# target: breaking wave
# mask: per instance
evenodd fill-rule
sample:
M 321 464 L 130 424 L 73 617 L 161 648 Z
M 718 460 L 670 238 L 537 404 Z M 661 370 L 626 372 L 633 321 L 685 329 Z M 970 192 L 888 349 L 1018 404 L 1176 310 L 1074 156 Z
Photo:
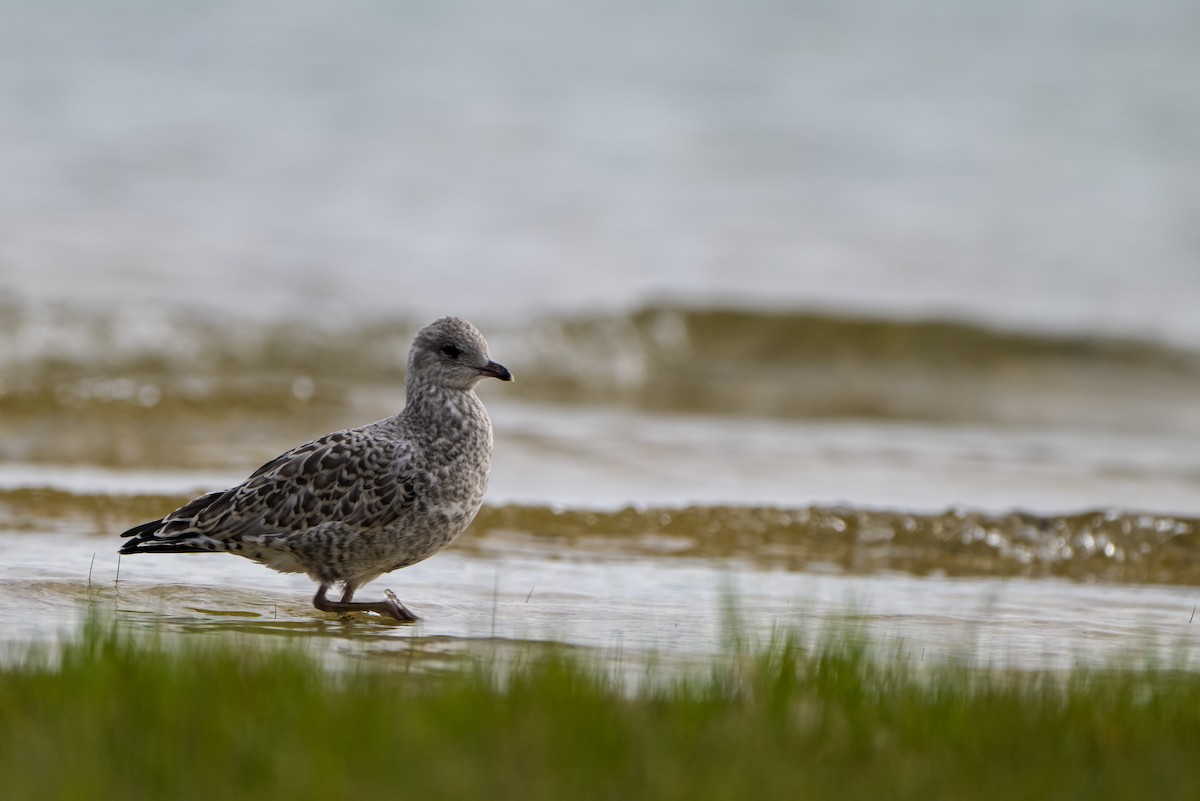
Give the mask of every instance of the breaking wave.
M 1101 423 L 1190 419 L 1192 402 L 1200 388 L 1200 357 L 1195 353 L 1151 342 L 997 330 L 962 321 L 877 319 L 823 313 L 687 308 L 659 305 L 624 314 L 543 319 L 526 324 L 488 327 L 493 353 L 517 373 L 516 396 L 543 402 L 621 404 L 651 410 L 796 418 L 828 417 L 1041 423 L 1093 418 Z M 0 409 L 97 404 L 144 406 L 172 404 L 193 408 L 268 405 L 286 401 L 341 403 L 359 387 L 401 382 L 408 343 L 418 324 L 411 320 L 251 322 L 159 310 L 117 314 L 9 304 L 0 306 Z

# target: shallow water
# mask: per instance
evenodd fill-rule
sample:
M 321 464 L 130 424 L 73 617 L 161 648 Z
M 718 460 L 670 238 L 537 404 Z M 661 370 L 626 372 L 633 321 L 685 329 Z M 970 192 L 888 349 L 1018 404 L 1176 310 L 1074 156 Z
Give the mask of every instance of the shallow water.
M 11 9 L 0 36 L 0 268 L 0 644 L 53 635 L 95 604 L 135 626 L 307 636 L 335 653 L 463 655 L 496 637 L 703 659 L 729 640 L 728 600 L 748 636 L 851 618 L 918 658 L 958 655 L 1022 667 L 1187 649 L 1194 640 L 1200 505 L 1200 290 L 1195 182 L 1200 125 L 1193 8 L 1170 0 L 1123 4 L 913 0 L 854 10 L 834 2 L 640 5 L 523 1 L 503 14 L 473 0 L 410 8 L 359 0 L 349 10 L 307 1 L 121 9 L 72 0 Z M 406 347 L 415 328 L 446 312 L 472 316 L 518 383 L 482 388 L 497 429 L 490 507 L 456 548 L 385 581 L 426 618 L 416 628 L 342 622 L 313 613 L 309 583 L 230 558 L 158 557 L 115 561 L 116 534 L 204 490 L 228 486 L 291 445 L 394 413 L 401 405 Z
M 335 656 L 359 659 L 446 658 L 483 652 L 497 644 L 557 642 L 636 664 L 652 659 L 689 663 L 729 650 L 733 642 L 766 642 L 780 632 L 794 632 L 809 640 L 829 624 L 869 634 L 880 647 L 932 665 L 952 660 L 1010 668 L 1061 668 L 1123 661 L 1200 668 L 1193 618 L 1200 595 L 1192 588 L 1138 585 L 1101 585 L 1059 580 L 959 579 L 898 574 L 864 575 L 762 569 L 747 560 L 624 555 L 618 545 L 576 553 L 557 544 L 490 536 L 483 552 L 450 551 L 365 590 L 376 595 L 380 586 L 392 587 L 424 619 L 413 626 L 395 626 L 366 619 L 344 622 L 314 612 L 307 601 L 312 586 L 303 578 L 274 575 L 230 557 L 125 559 L 116 583 L 116 557 L 97 549 L 97 538 L 60 534 L 36 537 L 25 534 L 0 537 L 7 559 L 0 578 L 1 639 L 7 643 L 53 638 L 72 627 L 89 607 L 110 613 L 125 624 L 172 634 L 234 632 L 255 637 L 316 636 L 317 648 Z M 55 554 L 55 567 L 44 565 L 49 550 Z
M 1123 658 L 1172 660 L 1191 667 L 1200 576 L 1200 451 L 1191 446 L 1198 421 L 1187 388 L 1200 383 L 1189 356 L 1155 346 L 1079 345 L 1051 338 L 1016 344 L 983 331 L 962 359 L 948 359 L 933 340 L 895 351 L 908 329 L 834 360 L 801 352 L 788 364 L 748 356 L 762 336 L 785 335 L 793 321 L 742 314 L 735 357 L 695 332 L 686 338 L 685 360 L 760 378 L 675 400 L 654 389 L 664 369 L 690 380 L 659 351 L 615 346 L 602 334 L 580 335 L 539 348 L 537 327 L 495 339 L 526 388 L 482 387 L 497 431 L 490 503 L 471 533 L 445 554 L 363 589 L 376 595 L 389 585 L 425 619 L 415 627 L 396 628 L 369 621 L 341 623 L 310 608 L 311 583 L 229 557 L 141 557 L 122 560 L 117 583 L 116 535 L 132 524 L 161 515 L 198 492 L 232 485 L 275 453 L 327 431 L 391 414 L 402 402 L 402 377 L 371 359 L 338 361 L 336 347 L 300 370 L 305 343 L 179 364 L 145 343 L 68 357 L 35 348 L 13 350 L 0 406 L 0 644 L 56 635 L 94 605 L 133 625 L 190 634 L 221 631 L 308 637 L 332 655 L 388 659 L 417 654 L 435 664 L 511 644 L 553 642 L 639 659 L 701 660 L 728 647 L 733 635 L 760 640 L 793 626 L 812 637 L 826 622 L 852 623 L 916 659 L 963 658 L 1012 667 L 1058 667 Z M 787 390 L 819 374 L 834 394 L 846 390 L 863 359 L 898 374 L 924 373 L 907 385 L 908 399 L 884 411 L 859 404 L 854 414 L 819 414 Z M 584 402 L 577 380 L 552 368 L 574 354 L 625 385 Z M 192 332 L 187 341 L 221 351 L 223 335 Z M 964 396 L 954 385 L 974 377 L 991 388 Z M 887 400 L 888 384 L 850 389 Z M 618 367 L 629 352 L 641 353 L 639 372 Z
M 869 634 L 882 649 L 933 664 L 954 660 L 1012 668 L 1060 668 L 1125 660 L 1199 668 L 1193 620 L 1200 593 L 1190 586 L 1135 583 L 1139 576 L 1165 577 L 1148 556 L 1140 573 L 1106 553 L 1097 521 L 1076 520 L 1066 539 L 1078 552 L 1046 563 L 1010 558 L 1007 567 L 991 534 L 972 544 L 960 533 L 948 538 L 914 534 L 917 544 L 883 543 L 878 531 L 892 524 L 902 533 L 905 521 L 939 526 L 938 518 L 876 516 L 864 523 L 862 510 L 812 510 L 774 515 L 794 522 L 773 534 L 764 528 L 764 512 L 748 508 L 568 513 L 527 507 L 488 508 L 473 531 L 438 557 L 367 586 L 360 595 L 374 595 L 391 586 L 423 619 L 413 626 L 396 626 L 364 615 L 344 622 L 310 608 L 311 583 L 303 577 L 275 574 L 246 561 L 218 554 L 117 558 L 110 524 L 151 499 L 105 504 L 104 497 L 9 493 L 0 530 L 0 644 L 55 639 L 93 609 L 108 613 L 129 626 L 175 634 L 235 632 L 255 637 L 312 636 L 314 647 L 336 658 L 423 659 L 433 663 L 537 642 L 585 648 L 630 667 L 652 661 L 695 663 L 740 643 L 767 641 L 788 631 L 809 640 L 831 625 Z M 1188 549 L 1167 561 L 1181 571 L 1179 558 L 1200 562 L 1193 522 L 1156 519 L 1143 522 L 1161 550 L 1182 542 Z M 1083 537 L 1100 543 L 1094 555 L 1077 546 Z M 1072 579 L 1046 577 L 1063 567 Z M 991 522 L 999 530 L 1012 523 L 1003 518 Z M 846 519 L 865 530 L 847 533 Z M 845 561 L 846 541 L 857 554 Z M 963 533 L 979 525 L 967 520 Z
M 489 497 L 493 503 L 555 504 L 571 508 L 612 508 L 625 505 L 805 505 L 813 503 L 846 503 L 862 507 L 938 511 L 953 506 L 996 511 L 1022 509 L 1051 515 L 1104 507 L 1200 516 L 1200 451 L 1180 431 L 1134 430 L 870 420 L 776 420 L 739 416 L 651 413 L 613 407 L 516 403 L 498 397 L 502 388 L 485 388 L 496 432 L 496 448 Z M 226 408 L 219 400 L 186 415 L 133 406 L 115 411 L 103 403 L 42 409 L 0 418 L 0 452 L 10 456 L 0 463 L 0 489 L 43 486 L 85 493 L 189 493 L 229 486 L 242 480 L 254 467 L 295 444 L 327 431 L 385 416 L 397 407 L 404 394 L 398 384 L 359 411 L 338 409 L 314 415 L 286 407 L 277 415 Z
M 571 335 L 547 340 L 544 323 L 497 336 L 492 351 L 509 350 L 522 392 L 500 385 L 482 387 L 497 431 L 489 507 L 454 549 L 364 589 L 376 595 L 389 585 L 425 619 L 415 627 L 339 622 L 310 608 L 311 583 L 229 557 L 137 557 L 116 562 L 117 534 L 129 525 L 161 515 L 197 492 L 230 486 L 277 452 L 326 431 L 391 414 L 402 400 L 402 376 L 383 351 L 353 360 L 369 329 L 347 331 L 345 344 L 325 339 L 308 365 L 293 364 L 315 340 L 237 349 L 237 342 L 276 336 L 254 326 L 236 336 L 186 329 L 180 341 L 211 355 L 181 363 L 168 357 L 177 339 L 96 347 L 79 319 L 53 327 L 59 342 L 10 349 L 0 440 L 0 643 L 56 636 L 91 607 L 111 612 L 130 625 L 188 634 L 235 631 L 264 637 L 305 636 L 336 657 L 391 659 L 416 655 L 432 664 L 528 643 L 554 642 L 623 656 L 626 665 L 659 658 L 696 662 L 728 648 L 733 637 L 763 641 L 782 629 L 813 637 L 825 623 L 852 624 L 915 659 L 965 659 L 1024 669 L 1137 658 L 1167 660 L 1191 667 L 1200 566 L 1200 453 L 1190 443 L 1198 421 L 1187 389 L 1200 381 L 1189 355 L 1158 346 L 1039 338 L 1024 342 L 980 329 L 954 329 L 962 356 L 948 358 L 940 339 L 906 326 L 841 342 L 837 358 L 803 347 L 783 362 L 761 342 L 788 342 L 804 319 L 741 312 L 716 341 L 705 332 L 705 314 L 661 310 L 643 338 L 636 317 L 614 324 L 632 335 L 621 344 L 594 322 L 555 325 Z M 907 400 L 890 404 L 892 384 L 856 381 L 873 364 L 907 380 Z M 820 412 L 821 400 L 848 392 L 883 400 L 834 415 Z M 729 375 L 710 391 L 689 377 L 689 361 Z M 697 390 L 685 397 L 659 391 L 665 370 Z M 815 375 L 827 387 L 806 400 L 789 391 Z M 653 330 L 675 314 L 684 335 L 665 340 Z M 27 317 L 8 332 L 15 346 L 32 340 Z M 597 375 L 607 375 L 613 391 L 586 392 Z M 556 366 L 574 359 L 591 367 L 565 376 Z M 408 331 L 400 325 L 383 339 L 398 349 Z M 973 379 L 976 389 L 965 395 L 954 386 Z

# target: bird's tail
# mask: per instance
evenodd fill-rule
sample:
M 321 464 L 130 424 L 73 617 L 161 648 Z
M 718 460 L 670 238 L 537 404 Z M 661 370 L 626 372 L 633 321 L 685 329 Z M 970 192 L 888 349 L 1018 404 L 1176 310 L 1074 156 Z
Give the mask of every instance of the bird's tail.
M 191 553 L 224 550 L 224 546 L 214 539 L 189 529 L 191 520 L 200 511 L 221 496 L 224 492 L 213 492 L 194 500 L 180 509 L 163 518 L 135 526 L 124 532 L 121 536 L 129 539 L 121 545 L 119 553 L 124 555 L 140 553 Z
M 122 544 L 118 554 L 125 555 L 143 553 L 189 553 L 212 552 L 219 549 L 201 542 L 183 540 L 131 540 Z
M 221 549 L 214 540 L 206 536 L 190 534 L 161 536 L 159 533 L 163 523 L 162 519 L 139 525 L 121 535 L 129 538 L 120 548 L 119 553 L 123 555 L 142 553 L 184 553 L 209 552 Z

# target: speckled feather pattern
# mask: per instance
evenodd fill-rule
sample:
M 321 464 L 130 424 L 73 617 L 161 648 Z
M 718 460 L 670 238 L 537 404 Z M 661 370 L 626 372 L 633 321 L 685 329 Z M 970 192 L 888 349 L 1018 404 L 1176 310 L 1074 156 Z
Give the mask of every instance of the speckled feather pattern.
M 507 370 L 490 361 L 485 340 L 471 324 L 457 318 L 442 318 L 419 333 L 410 352 L 406 386 L 406 405 L 399 415 L 357 428 L 333 433 L 292 449 L 262 466 L 239 486 L 199 497 L 161 519 L 129 529 L 122 553 L 221 551 L 244 556 L 283 572 L 304 572 L 323 585 L 344 584 L 354 588 L 390 571 L 419 562 L 445 547 L 467 528 L 481 506 L 487 485 L 492 451 L 492 424 L 473 386 L 485 375 L 508 378 Z M 485 365 L 501 372 L 485 372 Z

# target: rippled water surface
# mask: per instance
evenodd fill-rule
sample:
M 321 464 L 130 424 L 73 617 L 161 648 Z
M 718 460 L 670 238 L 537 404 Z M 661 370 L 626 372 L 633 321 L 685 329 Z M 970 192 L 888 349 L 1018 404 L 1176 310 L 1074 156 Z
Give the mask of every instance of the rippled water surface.
M 1188 4 L 1060 2 L 767 3 L 561 4 L 524 0 L 503 9 L 468 0 L 413 7 L 363 0 L 340 6 L 302 1 L 159 7 L 68 2 L 11 8 L 0 35 L 0 409 L 0 644 L 53 637 L 93 607 L 141 628 L 306 637 L 338 656 L 457 658 L 494 643 L 559 642 L 607 653 L 703 660 L 739 637 L 848 622 L 917 659 L 970 658 L 1020 668 L 1152 656 L 1193 667 L 1200 568 L 1200 291 L 1197 175 L 1199 49 Z M 417 327 L 447 312 L 474 318 L 518 382 L 481 387 L 497 431 L 489 504 L 471 532 L 443 554 L 364 589 L 391 587 L 425 619 L 411 628 L 320 615 L 308 605 L 311 583 L 226 556 L 115 557 L 118 533 L 206 490 L 229 486 L 289 446 L 389 415 L 402 407 L 406 347 Z
M 307 601 L 313 586 L 303 577 L 274 574 L 245 561 L 219 554 L 116 558 L 113 535 L 132 511 L 166 501 L 34 492 L 8 492 L 3 504 L 0 639 L 9 643 L 56 637 L 90 609 L 109 613 L 132 625 L 175 633 L 236 632 L 264 637 L 313 635 L 332 654 L 362 658 L 452 658 L 502 644 L 554 642 L 583 647 L 634 664 L 650 658 L 692 661 L 727 650 L 734 641 L 764 642 L 784 631 L 814 637 L 827 625 L 849 626 L 914 659 L 959 659 L 1024 669 L 1149 659 L 1192 668 L 1196 593 L 1190 586 L 1200 575 L 1197 522 L 1145 515 L 1134 518 L 1112 513 L 1057 519 L 953 513 L 938 515 L 872 513 L 851 509 L 766 510 L 743 507 L 573 512 L 524 506 L 489 508 L 469 535 L 439 557 L 374 583 L 362 595 L 390 586 L 425 619 L 413 626 L 394 626 L 365 617 L 343 622 L 315 612 Z

